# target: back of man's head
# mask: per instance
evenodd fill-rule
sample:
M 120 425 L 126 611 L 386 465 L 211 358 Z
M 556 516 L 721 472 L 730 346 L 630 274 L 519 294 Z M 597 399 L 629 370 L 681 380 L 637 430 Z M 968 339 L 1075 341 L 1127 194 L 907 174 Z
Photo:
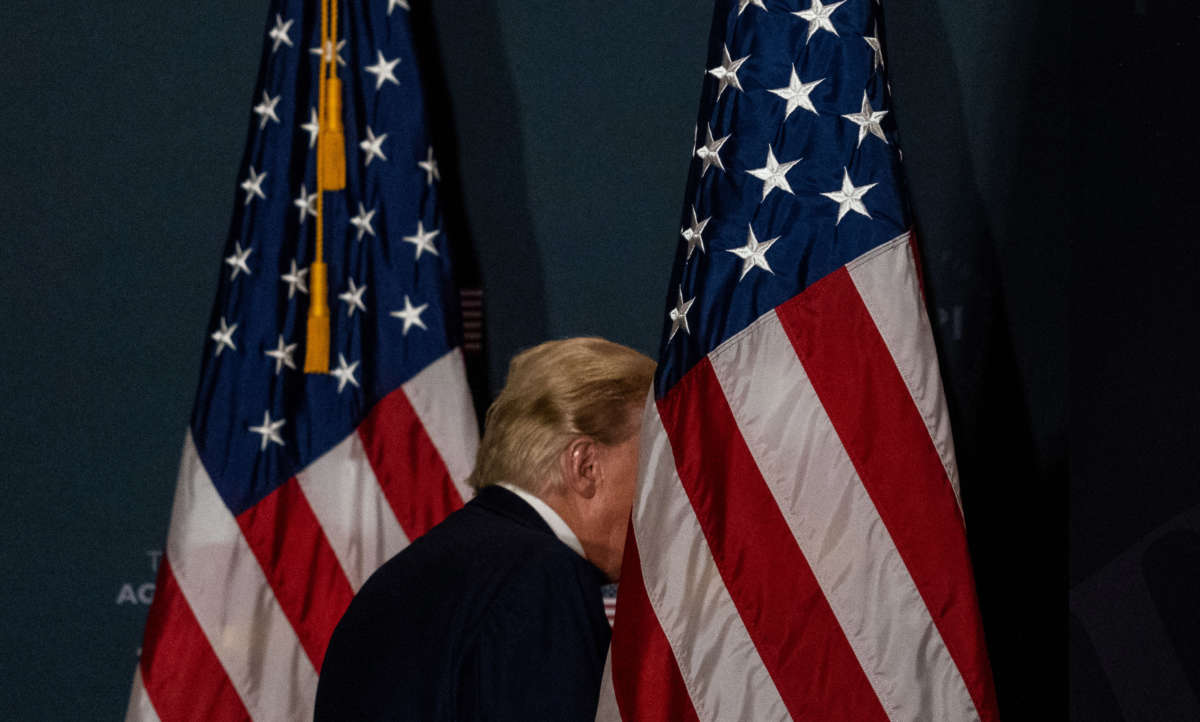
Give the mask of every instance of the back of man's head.
M 636 419 L 652 383 L 655 364 L 650 358 L 628 347 L 599 338 L 585 337 L 546 342 L 520 353 L 511 361 L 506 385 L 487 412 L 484 434 L 469 484 L 477 489 L 499 482 L 507 482 L 539 496 L 560 481 L 556 461 L 572 439 L 585 435 L 609 447 L 627 440 L 637 428 Z

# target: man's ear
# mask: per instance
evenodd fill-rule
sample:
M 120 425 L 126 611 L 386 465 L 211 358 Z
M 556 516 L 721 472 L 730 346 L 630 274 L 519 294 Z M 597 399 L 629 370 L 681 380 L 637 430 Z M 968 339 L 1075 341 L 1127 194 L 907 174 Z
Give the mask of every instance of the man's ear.
M 599 471 L 597 461 L 598 448 L 595 440 L 585 436 L 572 440 L 560 456 L 560 468 L 566 487 L 583 498 L 589 499 L 596 494 Z

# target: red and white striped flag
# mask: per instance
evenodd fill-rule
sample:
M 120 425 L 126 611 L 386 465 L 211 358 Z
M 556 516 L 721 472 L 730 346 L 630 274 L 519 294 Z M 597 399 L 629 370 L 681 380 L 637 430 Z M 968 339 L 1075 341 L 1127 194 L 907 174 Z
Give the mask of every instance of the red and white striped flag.
M 461 328 L 438 197 L 439 172 L 424 122 L 424 101 L 405 3 L 383 0 L 343 4 L 300 0 L 273 0 L 246 152 L 194 409 L 183 449 L 171 521 L 127 714 L 129 720 L 311 719 L 320 668 L 331 633 L 355 592 L 376 568 L 470 498 L 466 483 L 479 439 L 464 369 Z M 327 343 L 330 373 L 304 373 L 305 349 L 314 343 L 305 317 L 327 291 L 331 314 Z M 324 141 L 345 156 L 344 187 L 331 191 L 318 167 Z M 345 110 L 344 132 L 328 135 L 338 99 Z M 336 95 L 338 84 L 317 77 L 333 67 L 344 81 L 344 97 Z M 323 223 L 324 254 L 315 255 L 316 224 Z M 317 278 L 317 261 L 328 266 L 328 291 Z
M 613 639 L 598 711 L 599 720 L 995 720 L 997 708 L 967 549 L 951 432 L 914 254 L 874 0 L 758 2 L 717 2 L 693 161 L 656 380 L 643 420 L 640 476 L 620 584 Z

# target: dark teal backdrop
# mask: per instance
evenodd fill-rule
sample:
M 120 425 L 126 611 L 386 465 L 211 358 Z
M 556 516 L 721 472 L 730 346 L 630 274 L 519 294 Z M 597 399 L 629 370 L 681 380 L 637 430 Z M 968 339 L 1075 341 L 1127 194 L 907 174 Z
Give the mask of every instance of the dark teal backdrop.
M 3 460 L 0 717 L 16 719 L 111 719 L 122 716 L 162 541 L 235 189 L 265 24 L 265 3 L 225 0 L 196 4 L 137 1 L 11 0 L 0 8 L 8 53 L 0 77 L 0 229 L 0 456 Z M 1041 693 L 1053 695 L 1056 718 L 1065 700 L 1064 578 L 1066 337 L 1063 107 L 1065 12 L 1032 0 L 972 3 L 915 0 L 887 6 L 887 56 L 962 469 L 964 503 L 1002 711 L 1010 719 L 1030 719 Z M 443 176 L 460 186 L 462 215 L 456 221 L 473 241 L 486 294 L 489 374 L 495 389 L 513 351 L 549 337 L 596 333 L 656 354 L 713 9 L 707 0 L 625 3 L 471 0 L 412 0 L 432 52 L 441 57 Z M 1029 634 L 1043 639 L 1031 655 Z

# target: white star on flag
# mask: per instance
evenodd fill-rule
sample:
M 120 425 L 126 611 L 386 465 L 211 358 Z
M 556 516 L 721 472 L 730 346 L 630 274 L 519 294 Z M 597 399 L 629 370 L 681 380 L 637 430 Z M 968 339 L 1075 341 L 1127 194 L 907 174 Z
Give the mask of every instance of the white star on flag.
M 334 49 L 329 42 L 326 42 L 323 49 L 321 45 L 310 49 L 310 54 L 319 56 L 323 56 L 323 60 L 332 61 L 334 54 Z M 337 62 L 339 66 L 346 66 L 346 61 L 341 57 L 341 53 L 347 41 L 343 38 L 337 42 L 336 47 Z
M 265 411 L 262 425 L 258 426 L 250 426 L 249 431 L 261 435 L 261 441 L 260 451 L 265 450 L 269 443 L 275 443 L 283 446 L 284 442 L 278 431 L 286 424 L 286 418 L 281 418 L 275 421 L 270 418 L 269 411 Z
M 873 70 L 877 70 L 884 67 L 884 61 L 881 43 L 878 37 L 878 28 L 876 27 L 874 35 L 868 36 L 863 36 L 865 41 L 872 50 L 874 55 L 873 64 Z
M 357 235 L 356 240 L 360 241 L 365 233 L 374 236 L 375 232 L 372 225 L 372 219 L 376 212 L 374 208 L 367 212 L 360 201 L 358 204 L 358 214 L 348 220 L 357 230 Z
M 808 10 L 798 11 L 791 13 L 809 22 L 806 40 L 806 44 L 818 30 L 825 30 L 837 36 L 837 32 L 831 21 L 832 14 L 840 5 L 844 4 L 845 0 L 825 5 L 819 0 L 812 0 L 812 4 Z
M 427 185 L 431 185 L 434 179 L 440 180 L 440 176 L 437 162 L 435 158 L 432 146 L 429 145 L 426 160 L 418 162 L 418 167 L 425 171 L 427 175 Z
M 749 59 L 749 55 L 743 57 L 736 60 L 732 59 L 727 46 L 723 50 L 723 58 L 721 64 L 708 70 L 708 74 L 713 75 L 719 82 L 717 97 L 719 99 L 727 87 L 732 87 L 738 91 L 742 90 L 737 74 L 741 66 Z
M 887 143 L 887 139 L 880 125 L 880 121 L 889 111 L 874 111 L 871 106 L 866 92 L 864 89 L 860 113 L 844 114 L 843 117 L 859 126 L 858 145 L 860 146 L 868 132 Z
M 394 7 L 399 7 L 405 10 L 410 10 L 407 0 L 388 0 L 387 16 L 390 16 Z
M 216 342 L 216 347 L 214 351 L 214 357 L 219 356 L 223 349 L 227 347 L 234 351 L 237 350 L 233 340 L 233 335 L 239 324 L 228 325 L 224 317 L 219 319 L 220 328 L 211 334 L 210 338 Z
M 272 98 L 264 89 L 262 102 L 253 108 L 253 112 L 259 115 L 260 119 L 260 130 L 266 127 L 269 121 L 280 122 L 275 110 L 276 106 L 282 98 L 282 94 Z
M 297 343 L 286 344 L 281 333 L 278 337 L 278 343 L 276 349 L 269 349 L 264 351 L 264 355 L 275 360 L 275 372 L 277 376 L 285 366 L 295 371 L 296 367 L 293 359 L 293 355 L 298 345 Z
M 877 183 L 872 183 L 857 187 L 852 184 L 848 174 L 848 170 L 844 168 L 844 176 L 841 189 L 837 191 L 820 193 L 824 196 L 838 203 L 839 207 L 837 219 L 834 225 L 838 225 L 848 211 L 852 210 L 871 219 L 871 217 L 861 199 Z
M 739 280 L 743 279 L 752 268 L 757 267 L 774 274 L 766 259 L 765 255 L 772 245 L 778 240 L 779 236 L 760 243 L 756 238 L 751 226 L 748 226 L 748 234 L 746 246 L 726 250 L 743 259 L 743 265 Z
M 366 128 L 367 138 L 361 141 L 359 147 L 366 153 L 364 165 L 369 166 L 372 160 L 376 157 L 384 161 L 388 160 L 382 151 L 381 147 L 388 134 L 384 133 L 379 136 L 375 136 L 373 131 L 369 126 Z
M 768 90 L 787 101 L 784 119 L 785 121 L 797 107 L 803 108 L 815 114 L 818 113 L 809 96 L 815 87 L 823 82 L 824 78 L 806 83 L 801 82 L 793 64 L 788 87 Z
M 293 296 L 298 289 L 301 293 L 308 293 L 306 282 L 307 275 L 309 271 L 307 268 L 302 269 L 298 269 L 294 258 L 291 263 L 289 272 L 281 275 L 281 280 L 288 285 L 288 295 L 289 301 Z
M 309 133 L 309 148 L 311 149 L 315 146 L 319 133 L 319 118 L 315 107 L 310 109 L 310 121 L 300 126 L 303 130 Z
M 786 177 L 787 172 L 801 160 L 798 159 L 784 163 L 778 163 L 769 144 L 764 167 L 756 169 L 746 170 L 750 175 L 764 182 L 760 203 L 765 200 L 769 193 L 776 188 L 780 189 L 790 194 L 794 194 Z
M 701 174 L 701 178 L 706 174 L 710 166 L 715 165 L 719 170 L 724 171 L 724 167 L 720 157 L 719 152 L 724 143 L 729 139 L 730 134 L 714 141 L 710 125 L 706 129 L 706 142 L 702 145 L 696 148 L 695 155 L 701 159 L 703 163 Z
M 412 306 L 408 295 L 404 295 L 404 309 L 391 311 L 390 316 L 403 319 L 403 325 L 402 334 L 406 336 L 411 326 L 415 325 L 426 331 L 427 329 L 420 316 L 428 306 L 427 302 L 416 307 Z
M 338 295 L 338 299 L 347 303 L 347 317 L 353 316 L 355 310 L 361 310 L 365 312 L 367 310 L 363 301 L 362 296 L 368 286 L 365 284 L 359 288 L 352 278 L 347 278 L 348 290 Z
M 343 354 L 338 354 L 339 367 L 335 369 L 330 370 L 330 374 L 338 379 L 338 393 L 340 394 L 347 383 L 359 388 L 359 384 L 354 376 L 355 371 L 360 362 L 358 360 L 348 366 Z
M 702 234 L 707 224 L 711 220 L 711 216 L 701 221 L 698 218 L 694 204 L 691 208 L 692 220 L 689 227 L 681 229 L 681 235 L 688 244 L 687 256 L 685 260 L 690 260 L 693 252 L 697 247 L 703 253 L 705 250 Z
M 767 11 L 763 0 L 739 0 L 738 15 L 740 16 L 748 6 L 753 5 L 765 11 Z
M 317 212 L 316 207 L 317 193 L 307 194 L 306 184 L 302 184 L 297 198 L 293 200 L 293 205 L 299 209 L 299 223 L 303 224 L 307 216 L 317 217 Z
M 265 200 L 266 196 L 261 187 L 262 182 L 267 176 L 266 172 L 259 174 L 256 173 L 254 167 L 250 165 L 248 178 L 243 181 L 240 187 L 246 193 L 244 205 L 248 205 L 255 196 Z
M 678 293 L 678 301 L 675 307 L 669 311 L 669 319 L 672 324 L 668 339 L 668 344 L 681 328 L 685 334 L 690 334 L 690 331 L 687 320 L 687 314 L 694 302 L 695 298 L 685 301 L 680 287 Z
M 240 242 L 235 241 L 235 249 L 234 253 L 224 259 L 225 263 L 231 267 L 230 281 L 236 279 L 239 272 L 244 272 L 247 276 L 252 275 L 250 270 L 247 264 L 247 260 L 253 250 L 250 246 L 243 250 L 240 245 Z
M 382 52 L 377 50 L 377 61 L 375 65 L 364 66 L 364 70 L 376 76 L 376 83 L 375 88 L 378 93 L 382 86 L 385 82 L 390 82 L 399 86 L 399 83 L 394 74 L 394 67 L 401 62 L 399 57 L 390 61 L 386 59 Z
M 293 20 L 284 21 L 281 15 L 276 14 L 275 25 L 268 33 L 269 37 L 273 42 L 272 53 L 278 50 L 279 46 L 283 43 L 292 48 L 293 44 L 288 34 L 289 30 L 293 23 Z
M 402 237 L 404 241 L 411 243 L 415 246 L 415 260 L 419 260 L 423 251 L 428 251 L 434 255 L 439 255 L 437 250 L 433 243 L 433 239 L 439 234 L 439 229 L 424 230 L 422 221 L 418 220 L 418 229 L 414 235 Z

